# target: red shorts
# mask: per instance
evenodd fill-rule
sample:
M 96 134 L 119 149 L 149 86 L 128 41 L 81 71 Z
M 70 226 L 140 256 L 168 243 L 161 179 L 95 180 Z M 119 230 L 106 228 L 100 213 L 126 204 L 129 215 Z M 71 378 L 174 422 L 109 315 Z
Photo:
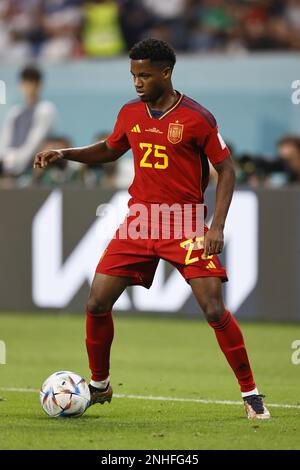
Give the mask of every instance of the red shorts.
M 162 236 L 158 239 L 131 239 L 133 238 L 119 239 L 119 228 L 115 236 L 110 242 L 102 255 L 95 272 L 114 276 L 131 277 L 130 285 L 140 285 L 150 289 L 160 258 L 171 263 L 187 281 L 192 278 L 205 277 L 218 277 L 224 282 L 228 280 L 225 268 L 221 264 L 217 255 L 204 258 L 204 254 L 203 245 L 204 237 L 196 237 L 193 239 L 162 239 Z M 205 227 L 205 233 L 209 228 Z

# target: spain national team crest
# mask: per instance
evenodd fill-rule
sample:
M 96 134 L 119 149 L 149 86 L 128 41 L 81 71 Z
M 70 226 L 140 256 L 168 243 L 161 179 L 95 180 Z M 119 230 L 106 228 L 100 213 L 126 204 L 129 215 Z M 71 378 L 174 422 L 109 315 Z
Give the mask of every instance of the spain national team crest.
M 177 123 L 170 123 L 169 125 L 167 138 L 172 144 L 176 144 L 180 142 L 182 140 L 183 134 L 184 125 Z

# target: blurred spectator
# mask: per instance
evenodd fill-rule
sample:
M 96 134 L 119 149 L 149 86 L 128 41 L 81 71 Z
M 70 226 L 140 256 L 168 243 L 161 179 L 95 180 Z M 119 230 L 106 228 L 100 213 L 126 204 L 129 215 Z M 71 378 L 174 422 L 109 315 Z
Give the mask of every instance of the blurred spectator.
M 196 2 L 195 6 L 194 17 L 192 25 L 192 30 L 189 39 L 189 48 L 193 50 L 224 50 L 227 46 L 237 22 L 237 17 L 239 14 L 238 5 L 232 5 L 232 2 L 225 2 L 225 0 L 204 0 L 201 2 Z
M 83 35 L 83 39 L 84 49 L 88 56 L 112 56 L 120 54 L 124 50 L 125 46 L 122 36 L 119 21 L 118 7 L 115 1 L 111 0 L 91 0 L 84 6 L 84 11 L 85 25 Z
M 100 187 L 104 189 L 128 189 L 128 188 L 132 182 L 134 175 L 133 157 L 131 151 L 116 161 L 107 163 L 103 165 L 81 165 L 79 169 L 74 167 L 76 171 L 76 176 L 72 179 L 78 181 L 86 187 L 91 188 Z M 97 142 L 106 139 L 110 134 L 110 132 L 101 132 L 96 135 L 95 142 Z
M 18 62 L 22 60 L 29 60 L 31 56 L 31 50 L 30 43 L 27 37 L 27 34 L 30 30 L 32 25 L 29 11 L 30 11 L 33 6 L 30 1 L 30 7 L 28 8 L 23 4 L 7 0 L 3 0 L 0 4 L 0 60 L 4 60 L 10 62 Z
M 264 185 L 268 173 L 267 166 L 267 162 L 263 159 L 258 157 L 254 158 L 249 155 L 244 155 L 237 160 L 238 175 L 237 180 L 237 184 L 246 184 L 254 188 Z
M 20 75 L 20 86 L 24 101 L 24 105 L 19 105 L 15 106 L 9 111 L 3 126 L 2 133 L 0 137 L 0 160 L 2 163 L 2 173 L 6 176 L 18 176 L 25 172 L 27 169 L 31 169 L 32 159 L 42 143 L 52 130 L 54 126 L 56 115 L 56 110 L 54 105 L 49 101 L 43 101 L 39 99 L 43 79 L 41 71 L 35 66 L 31 65 L 24 68 Z
M 277 158 L 272 160 L 264 158 L 263 156 L 256 156 L 245 154 L 246 155 L 237 156 L 235 161 L 236 165 L 237 185 L 246 185 L 253 188 L 264 187 L 280 187 L 287 183 L 288 179 L 288 174 L 284 164 L 281 159 Z
M 130 151 L 124 155 L 116 161 L 107 163 L 101 166 L 100 169 L 101 173 L 99 173 L 99 168 L 90 168 L 95 172 L 96 170 L 97 180 L 97 185 L 104 189 L 111 189 L 115 190 L 120 189 L 128 189 L 131 184 L 133 180 L 134 174 L 134 169 L 133 156 L 131 151 Z M 104 132 L 97 134 L 96 141 L 104 140 L 111 134 L 107 132 L 103 133 Z
M 116 183 L 115 179 L 117 170 L 117 162 L 112 162 L 102 165 L 80 165 L 78 172 L 77 170 L 76 180 L 78 181 L 86 187 L 91 188 L 101 186 L 101 188 L 110 189 L 117 189 Z M 95 143 L 106 139 L 111 133 L 102 131 L 95 136 Z
M 282 137 L 278 142 L 278 150 L 280 158 L 282 159 L 288 169 L 289 173 L 289 182 L 300 184 L 300 136 L 287 135 Z
M 287 50 L 300 50 L 300 0 L 70 0 L 0 0 L 0 61 L 17 62 L 41 57 L 46 60 L 59 61 L 88 56 L 112 56 L 120 54 L 126 49 L 130 49 L 135 42 L 146 37 L 153 36 L 170 42 L 176 50 L 233 52 L 238 51 Z
M 140 0 L 117 0 L 119 7 L 119 17 L 120 25 L 124 40 L 125 41 L 127 50 L 130 50 L 134 44 L 140 40 L 144 36 L 145 32 L 149 30 L 153 24 L 153 21 L 147 10 L 144 5 Z
M 300 31 L 300 0 L 286 0 L 284 8 L 284 16 L 290 25 L 299 31 Z
M 46 170 L 40 169 L 36 169 L 30 172 L 30 181 L 27 175 L 19 182 L 19 186 L 23 187 L 28 185 L 29 181 L 35 184 L 42 184 L 48 186 L 55 186 L 59 185 L 64 184 L 72 180 L 72 174 L 73 172 L 71 163 L 66 160 L 58 160 L 52 164 Z M 57 136 L 53 135 L 48 137 L 42 144 L 38 150 L 39 151 L 44 151 L 50 149 L 55 149 L 68 148 L 72 146 L 71 142 L 67 137 L 61 136 Z
M 71 58 L 79 57 L 84 54 L 81 42 L 81 32 L 83 24 L 83 13 L 81 7 L 85 2 L 82 0 L 56 0 L 54 1 L 48 1 L 44 2 L 44 29 L 47 39 L 41 50 L 41 56 L 44 60 L 53 61 L 62 61 Z
M 187 40 L 189 20 L 189 16 L 192 10 L 191 11 L 192 0 L 170 0 L 166 1 L 156 0 L 141 0 L 144 7 L 147 12 L 152 24 L 149 29 L 144 35 L 155 37 L 158 39 L 164 40 L 172 44 L 174 48 L 179 50 L 186 49 L 187 45 Z

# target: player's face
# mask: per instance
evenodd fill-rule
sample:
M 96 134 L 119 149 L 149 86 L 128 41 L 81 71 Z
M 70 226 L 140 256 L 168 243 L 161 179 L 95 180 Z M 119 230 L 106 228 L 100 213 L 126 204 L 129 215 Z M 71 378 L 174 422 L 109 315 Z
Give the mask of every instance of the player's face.
M 153 64 L 148 58 L 144 60 L 131 60 L 131 73 L 133 77 L 134 83 L 138 96 L 145 102 L 155 102 L 166 90 L 169 84 L 171 73 L 170 67 L 163 67 L 157 64 Z

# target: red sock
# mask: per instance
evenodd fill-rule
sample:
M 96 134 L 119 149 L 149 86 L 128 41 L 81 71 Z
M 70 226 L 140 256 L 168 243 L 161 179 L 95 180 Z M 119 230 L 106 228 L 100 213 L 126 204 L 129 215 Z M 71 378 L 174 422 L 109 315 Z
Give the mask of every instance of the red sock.
M 226 310 L 220 320 L 215 322 L 208 322 L 214 329 L 219 345 L 238 380 L 242 392 L 247 392 L 256 388 L 245 345 L 241 330 L 235 318 Z
M 91 314 L 87 307 L 86 328 L 86 345 L 89 361 L 89 366 L 92 374 L 91 379 L 97 381 L 105 380 L 109 376 L 110 354 L 111 345 L 113 340 L 114 332 L 114 328 L 112 316 L 112 312 L 110 311 L 100 315 Z

